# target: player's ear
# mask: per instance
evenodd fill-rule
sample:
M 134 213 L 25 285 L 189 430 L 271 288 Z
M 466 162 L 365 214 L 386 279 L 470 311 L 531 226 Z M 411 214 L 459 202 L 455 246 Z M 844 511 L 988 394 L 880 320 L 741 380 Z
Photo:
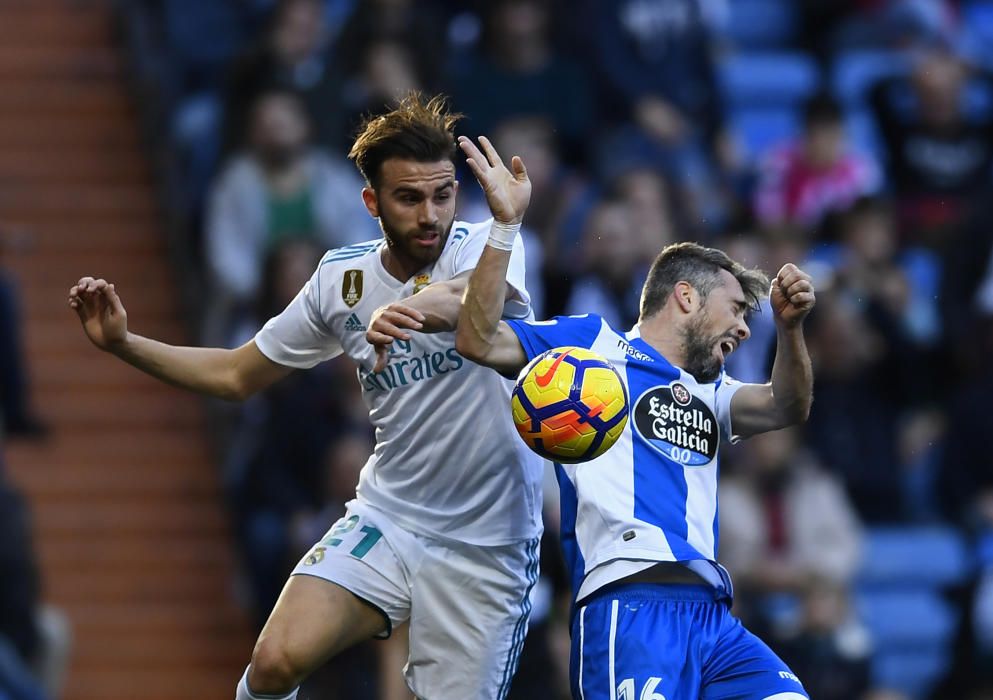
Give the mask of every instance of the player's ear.
M 675 284 L 672 296 L 679 307 L 684 313 L 689 313 L 695 308 L 697 301 L 697 292 L 690 283 L 684 281 L 680 281 Z
M 378 218 L 379 216 L 378 196 L 373 188 L 368 186 L 363 188 L 361 193 L 363 201 L 368 211 L 373 218 Z

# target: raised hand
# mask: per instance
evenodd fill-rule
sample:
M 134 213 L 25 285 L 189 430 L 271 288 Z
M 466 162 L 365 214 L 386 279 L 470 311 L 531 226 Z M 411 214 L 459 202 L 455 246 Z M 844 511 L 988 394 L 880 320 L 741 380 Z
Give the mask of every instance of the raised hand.
M 75 310 L 89 339 L 101 350 L 112 350 L 114 346 L 124 341 L 127 336 L 127 313 L 113 285 L 102 279 L 95 279 L 91 277 L 83 277 L 69 290 L 68 305 Z
M 816 299 L 813 284 L 810 276 L 791 263 L 787 263 L 782 267 L 771 285 L 770 296 L 770 302 L 775 320 L 779 323 L 788 327 L 796 326 L 806 317 L 814 306 Z
M 496 221 L 507 224 L 516 224 L 521 222 L 530 200 L 531 186 L 524 163 L 520 157 L 514 156 L 511 160 L 511 171 L 507 168 L 491 143 L 485 136 L 479 136 L 479 143 L 482 150 L 467 137 L 463 136 L 458 139 L 459 145 L 467 157 L 467 163 L 483 189 L 490 211 Z
M 423 327 L 424 315 L 416 309 L 399 303 L 393 303 L 377 309 L 371 317 L 365 339 L 374 346 L 377 354 L 377 360 L 374 369 L 375 373 L 384 370 L 388 360 L 389 347 L 396 340 L 410 340 L 411 336 L 407 329 L 412 330 L 419 330 Z

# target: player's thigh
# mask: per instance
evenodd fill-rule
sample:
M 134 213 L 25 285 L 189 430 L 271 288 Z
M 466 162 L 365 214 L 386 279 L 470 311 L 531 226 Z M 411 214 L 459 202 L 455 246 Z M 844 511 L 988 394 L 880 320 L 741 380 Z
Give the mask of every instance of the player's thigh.
M 760 639 L 749 631 L 735 618 L 728 613 L 721 633 L 706 665 L 702 700 L 802 700 L 809 698 L 800 680 L 778 656 Z
M 309 673 L 329 658 L 355 644 L 380 634 L 387 629 L 388 623 L 382 613 L 339 585 L 317 577 L 296 575 L 289 578 L 261 633 L 256 647 L 257 652 L 269 657 L 276 656 L 303 674 Z
M 439 543 L 429 546 L 413 589 L 411 616 L 409 661 L 405 673 L 409 685 L 418 697 L 437 699 L 457 698 L 461 700 L 498 699 L 506 696 L 525 639 L 531 606 L 530 592 L 538 578 L 539 539 L 503 547 L 447 547 Z
M 412 536 L 394 527 L 382 517 L 349 510 L 301 560 L 294 570 L 264 628 L 257 647 L 288 661 L 293 668 L 306 672 L 349 646 L 374 636 L 388 636 L 393 626 L 402 623 L 409 617 L 410 601 L 407 572 L 397 550 L 416 548 L 418 543 Z

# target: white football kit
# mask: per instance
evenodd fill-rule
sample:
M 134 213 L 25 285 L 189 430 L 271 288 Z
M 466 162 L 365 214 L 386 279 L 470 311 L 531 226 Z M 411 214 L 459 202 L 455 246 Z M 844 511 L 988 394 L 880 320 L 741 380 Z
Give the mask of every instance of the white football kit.
M 530 591 L 538 576 L 542 463 L 518 438 L 510 417 L 509 397 L 513 382 L 460 356 L 454 348 L 454 333 L 411 333 L 411 340 L 394 342 L 385 370 L 372 372 L 377 356 L 364 337 L 372 312 L 382 306 L 408 297 L 430 283 L 448 280 L 473 269 L 487 241 L 490 221 L 477 224 L 455 222 L 439 259 L 405 282 L 392 277 L 382 265 L 383 240 L 353 245 L 326 253 L 309 282 L 283 312 L 266 323 L 254 339 L 260 351 L 276 363 L 306 369 L 344 352 L 359 365 L 358 377 L 376 436 L 376 448 L 361 472 L 355 500 L 348 503 L 348 512 L 296 566 L 293 575 L 312 575 L 337 583 L 382 611 L 392 626 L 410 619 L 410 654 L 404 675 L 417 697 L 430 699 L 501 698 L 506 695 L 526 633 Z M 516 293 L 505 307 L 505 317 L 524 319 L 532 317 L 525 281 L 523 245 L 517 239 L 506 279 Z

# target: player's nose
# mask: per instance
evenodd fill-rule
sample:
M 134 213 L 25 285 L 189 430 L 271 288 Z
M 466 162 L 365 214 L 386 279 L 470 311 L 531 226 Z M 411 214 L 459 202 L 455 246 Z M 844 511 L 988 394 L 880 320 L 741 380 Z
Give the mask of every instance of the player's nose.
M 439 220 L 438 209 L 433 202 L 429 200 L 425 200 L 419 208 L 418 213 L 418 223 L 423 226 L 431 226 L 437 224 Z
M 736 332 L 740 342 L 742 342 L 746 340 L 750 337 L 751 333 L 750 329 L 746 321 L 742 319 L 740 320 L 736 329 Z

